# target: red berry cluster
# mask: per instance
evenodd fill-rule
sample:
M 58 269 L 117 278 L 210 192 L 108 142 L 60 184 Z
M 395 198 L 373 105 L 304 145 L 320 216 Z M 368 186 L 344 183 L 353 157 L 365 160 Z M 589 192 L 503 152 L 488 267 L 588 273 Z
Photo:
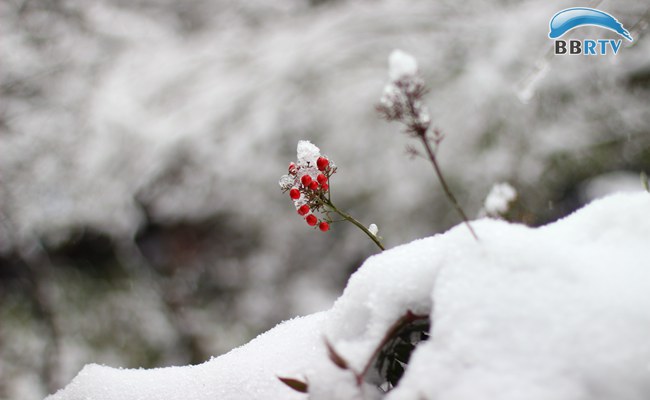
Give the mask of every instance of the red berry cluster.
M 294 201 L 298 214 L 303 217 L 309 226 L 317 226 L 323 232 L 330 230 L 330 223 L 326 220 L 321 220 L 313 213 L 317 211 L 323 211 L 324 207 L 324 202 L 328 199 L 329 191 L 329 180 L 331 176 L 337 170 L 326 157 L 320 156 L 316 161 L 316 165 L 305 164 L 297 165 L 293 162 L 289 164 L 288 174 L 282 177 L 280 184 L 284 190 L 288 190 L 290 198 Z

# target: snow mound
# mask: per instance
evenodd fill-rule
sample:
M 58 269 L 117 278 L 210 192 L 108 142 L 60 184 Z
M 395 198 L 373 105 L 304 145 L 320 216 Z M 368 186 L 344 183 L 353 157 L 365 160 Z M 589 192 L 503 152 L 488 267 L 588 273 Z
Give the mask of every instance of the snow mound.
M 431 338 L 416 348 L 400 384 L 385 396 L 388 400 L 407 399 L 474 400 L 484 398 L 499 400 L 638 400 L 650 398 L 650 257 L 650 194 L 619 194 L 596 201 L 563 220 L 537 229 L 500 221 L 484 219 L 472 223 L 481 241 L 475 241 L 463 225 L 446 233 L 400 246 L 369 258 L 351 278 L 345 291 L 329 311 L 284 323 L 242 347 L 201 365 L 150 370 L 121 370 L 89 365 L 64 389 L 47 399 L 52 400 L 240 399 L 307 398 L 278 382 L 277 375 L 289 376 L 308 381 L 310 399 L 382 398 L 382 392 L 367 384 L 358 389 L 350 371 L 341 370 L 327 358 L 323 340 L 325 336 L 353 369 L 359 372 L 391 325 L 407 312 L 431 315 Z
M 302 397 L 293 393 L 277 380 L 276 374 L 282 375 L 282 371 L 293 372 L 294 368 L 303 369 L 314 363 L 314 358 L 322 358 L 320 327 L 325 314 L 318 313 L 284 322 L 245 345 L 217 358 L 195 366 L 173 367 L 154 369 L 117 369 L 93 364 L 85 366 L 68 386 L 54 395 L 47 397 L 51 400 L 109 400 L 125 400 L 134 399 L 143 400 L 260 399 L 274 398 L 291 399 L 298 399 Z

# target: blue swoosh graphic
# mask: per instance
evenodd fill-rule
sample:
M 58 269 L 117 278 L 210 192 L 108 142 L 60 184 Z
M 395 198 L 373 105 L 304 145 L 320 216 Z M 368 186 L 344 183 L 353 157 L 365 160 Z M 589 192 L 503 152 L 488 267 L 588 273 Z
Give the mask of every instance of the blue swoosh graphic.
M 578 27 L 588 25 L 597 26 L 611 30 L 626 38 L 629 42 L 634 40 L 629 33 L 618 20 L 609 14 L 602 11 L 591 8 L 576 7 L 563 10 L 555 14 L 550 21 L 550 27 L 549 38 L 554 39 L 562 36 L 569 31 Z

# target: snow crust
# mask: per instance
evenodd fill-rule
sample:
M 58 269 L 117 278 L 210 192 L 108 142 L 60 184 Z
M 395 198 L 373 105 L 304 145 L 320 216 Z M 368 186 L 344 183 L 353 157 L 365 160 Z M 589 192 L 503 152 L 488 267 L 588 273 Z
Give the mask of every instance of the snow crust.
M 277 382 L 276 374 L 309 381 L 309 399 L 378 399 L 384 395 L 370 385 L 357 388 L 350 372 L 337 368 L 325 355 L 323 341 L 325 337 L 354 369 L 359 371 L 390 326 L 407 311 L 430 315 L 432 323 L 431 339 L 417 346 L 400 384 L 384 398 L 391 400 L 411 399 L 470 400 L 485 398 L 500 400 L 638 400 L 650 398 L 650 258 L 650 196 L 646 193 L 614 195 L 594 202 L 564 219 L 538 229 L 486 218 L 472 223 L 481 241 L 474 240 L 466 228 L 460 225 L 445 233 L 399 246 L 369 258 L 350 279 L 344 292 L 329 311 L 286 322 L 240 348 L 201 365 L 151 370 L 120 370 L 94 365 L 86 366 L 70 385 L 47 400 L 216 399 L 307 398 Z

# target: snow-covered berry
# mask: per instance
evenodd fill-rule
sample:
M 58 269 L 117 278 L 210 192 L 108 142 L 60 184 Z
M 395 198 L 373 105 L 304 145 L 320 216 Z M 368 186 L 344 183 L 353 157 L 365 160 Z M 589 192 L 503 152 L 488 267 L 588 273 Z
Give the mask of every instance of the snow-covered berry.
M 312 181 L 312 177 L 309 175 L 305 175 L 301 177 L 301 182 L 305 187 L 309 187 Z
M 331 204 L 329 197 L 329 183 L 337 168 L 334 161 L 320 155 L 320 149 L 308 141 L 299 141 L 297 148 L 297 160 L 288 164 L 288 173 L 280 178 L 279 185 L 284 192 L 288 192 L 297 213 L 304 218 L 308 225 L 319 228 L 324 231 L 329 230 L 329 215 Z
M 317 166 L 318 170 L 323 171 L 327 169 L 329 165 L 329 161 L 327 158 L 323 157 L 319 157 L 317 160 Z

